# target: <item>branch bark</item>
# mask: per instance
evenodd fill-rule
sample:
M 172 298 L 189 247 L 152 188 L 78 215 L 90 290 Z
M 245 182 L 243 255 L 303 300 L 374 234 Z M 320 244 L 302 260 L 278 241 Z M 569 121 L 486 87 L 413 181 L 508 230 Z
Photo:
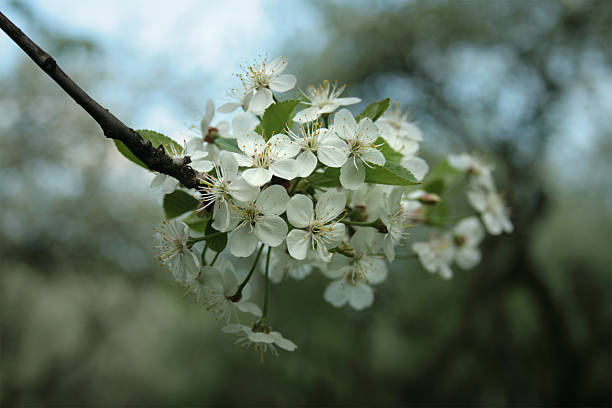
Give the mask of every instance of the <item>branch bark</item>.
M 161 145 L 157 149 L 147 140 L 142 137 L 135 131 L 127 126 L 93 99 L 68 76 L 58 65 L 54 58 L 46 52 L 34 42 L 4 15 L 0 11 L 0 26 L 5 33 L 49 76 L 78 104 L 98 123 L 107 138 L 118 140 L 124 143 L 132 153 L 146 164 L 150 169 L 173 177 L 180 181 L 186 188 L 195 188 L 198 184 L 195 171 L 188 165 L 191 161 L 189 155 L 177 160 L 170 157 Z

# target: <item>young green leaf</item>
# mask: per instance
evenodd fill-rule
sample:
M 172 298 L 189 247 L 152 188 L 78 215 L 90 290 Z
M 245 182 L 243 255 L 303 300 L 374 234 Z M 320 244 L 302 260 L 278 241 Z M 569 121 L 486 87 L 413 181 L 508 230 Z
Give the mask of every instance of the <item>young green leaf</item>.
M 384 156 L 387 161 L 392 161 L 398 164 L 404 156 L 400 153 L 394 150 L 382 137 L 378 137 L 374 144 L 379 147 L 378 148 Z
M 328 167 L 322 172 L 316 172 L 310 175 L 306 180 L 306 184 L 318 187 L 336 187 L 340 186 L 340 182 L 339 178 L 340 174 L 340 168 L 334 168 Z
M 137 130 L 141 137 L 150 141 L 155 148 L 159 147 L 159 145 L 170 146 L 175 149 L 180 150 L 181 146 L 176 142 L 170 138 L 160 133 L 150 130 Z M 138 165 L 148 170 L 148 166 L 134 155 L 127 147 L 122 141 L 114 140 L 115 144 L 119 152 L 125 157 L 129 160 Z
M 445 189 L 453 183 L 462 173 L 458 170 L 450 166 L 449 162 L 445 160 L 441 162 L 428 174 L 423 182 L 425 191 L 426 191 L 440 195 L 444 193 Z
M 380 101 L 373 103 L 366 107 L 362 113 L 358 115 L 355 119 L 358 122 L 365 117 L 369 117 L 372 121 L 376 121 L 379 117 L 383 115 L 385 111 L 389 108 L 390 103 L 390 99 L 387 98 Z
M 226 150 L 232 152 L 238 153 L 242 153 L 242 151 L 238 147 L 236 139 L 231 139 L 218 137 L 214 139 L 214 144 L 216 145 L 223 150 Z
M 264 139 L 267 140 L 274 135 L 283 132 L 293 116 L 293 112 L 299 101 L 297 100 L 288 100 L 270 105 L 265 111 L 261 123 L 261 127 Z
M 189 227 L 193 231 L 201 233 L 205 233 L 207 225 L 209 221 L 210 217 L 206 216 L 202 217 L 197 214 L 199 213 L 193 213 L 183 220 Z
M 163 207 L 166 218 L 171 219 L 179 216 L 189 211 L 194 211 L 197 207 L 200 201 L 183 191 L 177 190 L 169 194 L 166 194 L 163 199 Z
M 206 242 L 209 248 L 216 252 L 220 252 L 224 250 L 227 244 L 228 238 L 226 233 L 219 234 L 219 232 L 212 227 L 212 220 L 209 220 L 205 231 L 205 235 L 209 235 L 218 234 L 206 240 Z
M 405 186 L 420 184 L 416 179 L 412 173 L 397 163 L 391 161 L 387 161 L 384 166 L 375 166 L 371 168 L 370 167 L 366 168 L 366 177 L 365 181 L 369 183 Z

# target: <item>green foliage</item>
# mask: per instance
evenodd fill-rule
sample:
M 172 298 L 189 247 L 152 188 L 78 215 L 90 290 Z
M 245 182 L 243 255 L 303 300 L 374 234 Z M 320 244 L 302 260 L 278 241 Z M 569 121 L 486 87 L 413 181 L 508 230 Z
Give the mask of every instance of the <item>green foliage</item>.
M 171 219 L 179 216 L 189 211 L 194 211 L 197 207 L 200 201 L 183 191 L 177 190 L 169 194 L 166 194 L 163 199 L 163 207 L 166 218 Z
M 155 131 L 144 129 L 146 130 L 137 130 L 141 137 L 150 141 L 155 149 L 161 145 L 170 146 L 175 149 L 180 150 L 181 146 L 176 142 L 167 136 Z M 122 141 L 114 140 L 115 145 L 120 153 L 129 160 L 138 165 L 148 170 L 148 166 L 134 155 L 127 147 Z
M 425 191 L 441 195 L 446 189 L 450 185 L 463 173 L 451 166 L 446 159 L 435 166 L 435 167 L 426 177 L 423 183 Z
M 447 205 L 445 201 L 440 201 L 440 202 L 430 207 L 427 207 L 426 214 L 427 212 L 427 217 L 429 221 L 432 225 L 444 225 L 447 219 L 449 210 Z
M 318 172 L 314 173 L 307 178 L 306 179 L 306 183 L 313 186 L 318 187 L 336 187 L 340 186 L 339 175 L 340 177 L 340 168 L 335 168 L 328 167 L 322 172 Z
M 214 144 L 218 147 L 224 150 L 237 153 L 242 153 L 237 144 L 237 143 L 236 139 L 231 139 L 218 137 L 214 139 Z
M 211 238 L 207 239 L 206 242 L 209 248 L 216 252 L 219 252 L 225 249 L 228 240 L 227 233 L 220 233 L 212 227 L 212 220 L 208 221 L 205 231 L 205 235 L 216 235 Z
M 366 168 L 366 177 L 365 181 L 368 183 L 392 185 L 405 186 L 415 185 L 419 183 L 411 172 L 395 162 L 387 161 L 384 166 L 375 166 L 371 168 Z
M 193 213 L 183 220 L 189 227 L 193 231 L 201 233 L 205 233 L 208 222 L 210 218 L 209 216 L 202 216 L 202 212 L 197 213 Z
M 260 125 L 263 132 L 264 139 L 267 140 L 274 135 L 283 132 L 288 124 L 290 124 L 293 112 L 298 104 L 299 100 L 288 100 L 282 102 L 276 103 L 269 106 L 265 111 Z
M 369 117 L 372 121 L 376 121 L 379 117 L 383 115 L 385 111 L 389 108 L 390 103 L 390 99 L 387 98 L 380 101 L 373 103 L 366 107 L 362 113 L 355 117 L 355 120 L 358 122 L 365 117 Z

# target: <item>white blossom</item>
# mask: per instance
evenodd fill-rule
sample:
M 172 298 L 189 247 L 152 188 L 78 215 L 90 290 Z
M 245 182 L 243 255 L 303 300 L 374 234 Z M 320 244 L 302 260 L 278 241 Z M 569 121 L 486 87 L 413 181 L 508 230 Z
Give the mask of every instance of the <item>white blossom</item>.
M 259 242 L 272 247 L 278 246 L 285 240 L 289 227 L 279 215 L 285 212 L 286 207 L 289 197 L 285 189 L 279 185 L 272 185 L 261 191 L 256 200 L 244 203 L 235 202 L 231 215 L 230 227 L 233 231 L 229 238 L 229 248 L 232 255 L 239 257 L 247 257 L 254 252 Z
M 386 211 L 382 214 L 380 218 L 387 230 L 384 236 L 383 248 L 386 257 L 391 263 L 395 258 L 395 246 L 407 237 L 408 234 L 406 230 L 410 225 L 410 219 L 414 206 L 407 200 L 401 200 L 405 190 L 401 188 L 394 188 L 387 199 Z
M 245 170 L 242 175 L 245 180 L 250 184 L 254 186 L 262 186 L 271 180 L 272 176 L 276 176 L 287 180 L 291 180 L 297 176 L 297 168 L 296 161 L 291 159 L 297 155 L 300 150 L 298 146 L 292 144 L 288 136 L 281 134 L 274 135 L 266 142 L 262 136 L 254 132 L 247 132 L 246 134 L 238 136 L 237 141 L 238 146 L 243 153 L 237 156 L 239 164 L 250 168 Z
M 384 140 L 396 151 L 404 155 L 411 156 L 419 150 L 419 143 L 423 141 L 422 132 L 417 126 L 408 120 L 408 113 L 402 114 L 396 103 L 391 109 L 387 109 L 383 115 L 376 121 L 376 123 Z
M 417 242 L 412 245 L 412 249 L 418 256 L 421 263 L 426 270 L 432 273 L 438 273 L 444 278 L 449 280 L 452 276 L 452 271 L 449 265 L 452 263 L 455 253 L 455 247 L 451 236 L 447 234 L 433 235 L 428 242 Z
M 255 187 L 246 182 L 238 172 L 238 163 L 235 157 L 232 153 L 223 150 L 219 155 L 219 159 L 215 164 L 215 175 L 208 173 L 204 173 L 200 178 L 200 182 L 199 191 L 205 208 L 213 204 L 213 222 L 212 226 L 219 231 L 225 232 L 229 229 L 231 199 L 246 202 L 256 199 L 259 192 L 259 187 Z
M 195 296 L 197 301 L 202 303 L 208 311 L 216 315 L 218 319 L 228 324 L 234 319 L 238 320 L 238 311 L 252 314 L 258 317 L 262 316 L 259 306 L 247 301 L 250 298 L 251 290 L 249 283 L 242 289 L 241 296 L 235 299 L 233 298 L 236 294 L 239 286 L 236 274 L 233 266 L 230 261 L 224 261 L 219 268 L 208 266 L 203 267 L 195 283 L 191 285 L 190 289 Z
M 287 217 L 290 223 L 295 227 L 287 236 L 287 247 L 291 256 L 299 260 L 304 260 L 310 251 L 315 251 L 323 261 L 329 262 L 331 258 L 329 250 L 339 245 L 344 238 L 345 228 L 344 224 L 335 221 L 344 211 L 346 203 L 346 196 L 342 193 L 327 191 L 318 200 L 314 212 L 312 199 L 300 193 L 292 197 L 287 205 Z
M 284 338 L 280 332 L 270 330 L 269 326 L 262 324 L 260 328 L 256 322 L 253 328 L 248 326 L 237 324 L 230 324 L 223 327 L 221 331 L 231 334 L 236 334 L 240 337 L 236 340 L 236 344 L 249 349 L 252 346 L 254 350 L 260 354 L 263 363 L 263 354 L 269 350 L 273 355 L 278 356 L 278 352 L 276 346 L 287 351 L 294 351 L 298 346 L 288 339 Z
M 274 103 L 273 95 L 272 91 L 277 92 L 285 92 L 290 90 L 295 86 L 296 82 L 295 76 L 288 74 L 281 74 L 285 69 L 287 65 L 287 58 L 280 56 L 269 62 L 266 57 L 260 62 L 255 62 L 254 64 L 243 69 L 245 73 L 237 75 L 242 85 L 241 90 L 235 89 L 229 93 L 237 101 L 232 103 L 226 103 L 219 108 L 219 112 L 228 113 L 233 111 L 240 106 L 245 110 L 257 115 L 263 114 L 266 108 Z
M 326 79 L 322 84 L 317 87 L 312 86 L 308 86 L 305 92 L 301 91 L 306 100 L 302 103 L 311 107 L 298 111 L 294 118 L 295 121 L 303 123 L 313 121 L 323 114 L 327 114 L 335 111 L 338 107 L 352 105 L 361 102 L 361 99 L 354 97 L 347 97 L 341 98 L 339 97 L 345 89 L 346 85 L 339 87 L 335 84 L 331 84 Z
M 155 234 L 160 243 L 156 246 L 159 250 L 157 258 L 162 265 L 167 265 L 176 281 L 182 285 L 186 285 L 196 277 L 200 268 L 200 257 L 190 248 L 189 241 L 189 229 L 187 225 L 180 221 L 171 221 L 163 220 L 161 228 L 155 230 Z
M 305 260 L 298 260 L 292 257 L 289 253 L 286 244 L 284 243 L 277 247 L 271 248 L 269 271 L 269 278 L 273 283 L 277 284 L 281 282 L 288 276 L 296 280 L 301 280 L 310 275 L 315 267 L 322 270 L 326 269 L 326 263 L 322 262 L 312 251 Z M 265 266 L 266 260 L 262 259 L 260 263 L 261 266 L 260 271 L 265 274 Z
M 173 177 L 161 173 L 157 173 L 151 183 L 151 188 L 155 190 L 158 189 L 164 194 L 172 193 L 179 186 L 179 181 Z M 209 171 L 213 168 L 213 164 L 210 159 L 209 161 L 208 152 L 202 151 L 195 151 L 190 157 L 191 161 L 188 165 L 198 172 L 205 172 Z M 167 154 L 175 161 L 182 160 L 187 148 L 183 146 L 172 144 L 164 145 Z
M 383 166 L 386 161 L 382 153 L 378 150 L 374 144 L 379 135 L 377 127 L 370 118 L 364 118 L 357 124 L 352 114 L 346 109 L 343 109 L 334 115 L 334 123 L 331 130 L 341 139 L 347 143 L 349 151 L 349 156 L 345 164 L 341 167 L 340 176 L 340 180 L 343 187 L 352 190 L 359 188 L 364 183 L 366 174 L 366 166 L 370 167 L 373 165 Z
M 316 168 L 318 161 L 329 167 L 339 168 L 346 162 L 348 155 L 348 148 L 347 144 L 333 133 L 324 128 L 318 128 L 313 125 L 306 125 L 306 127 L 300 126 L 296 132 L 289 130 L 288 133 L 291 139 L 291 143 L 298 147 L 300 152 L 295 160 L 297 171 L 297 176 L 304 178 L 309 176 Z
M 420 157 L 413 155 L 405 155 L 400 161 L 400 165 L 410 171 L 415 177 L 418 181 L 422 181 L 425 176 L 429 170 L 429 166 L 425 160 Z
M 229 124 L 225 121 L 220 122 L 213 126 L 212 123 L 215 111 L 214 102 L 211 100 L 207 100 L 205 112 L 201 120 L 199 129 L 200 133 L 200 137 L 193 137 L 187 142 L 186 149 L 187 154 L 191 154 L 196 151 L 207 151 L 212 154 L 210 150 L 212 146 L 211 144 L 206 142 L 207 138 L 215 134 L 218 134 L 223 136 L 229 133 Z
M 482 188 L 477 188 L 467 192 L 468 200 L 474 209 L 476 209 L 481 215 L 482 220 L 488 232 L 493 235 L 498 235 L 504 232 L 511 233 L 513 230 L 513 225 L 509 218 L 509 210 L 505 204 L 500 194 L 494 190 L 489 190 Z
M 494 180 L 492 175 L 493 167 L 480 158 L 466 153 L 463 153 L 458 155 L 449 155 L 448 162 L 450 166 L 469 175 L 472 186 L 474 188 L 482 187 L 488 190 L 495 190 Z
M 374 292 L 370 284 L 377 284 L 382 282 L 386 279 L 388 272 L 386 264 L 380 256 L 371 255 L 380 248 L 380 235 L 372 228 L 359 228 L 349 242 L 354 250 L 354 257 L 349 257 L 335 253 L 325 274 L 334 280 L 327 287 L 324 293 L 324 299 L 336 307 L 341 307 L 348 303 L 354 310 L 362 310 L 372 305 L 374 298 Z
M 463 269 L 470 269 L 476 266 L 481 261 L 481 253 L 478 247 L 485 235 L 484 229 L 477 217 L 469 217 L 459 222 L 453 229 L 453 238 L 457 249 L 455 253 L 455 262 Z

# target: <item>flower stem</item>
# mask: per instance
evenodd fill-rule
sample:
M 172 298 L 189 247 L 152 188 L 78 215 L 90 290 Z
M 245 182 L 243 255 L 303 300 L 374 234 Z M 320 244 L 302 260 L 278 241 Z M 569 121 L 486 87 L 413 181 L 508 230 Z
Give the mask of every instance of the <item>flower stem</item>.
M 269 265 L 270 261 L 271 247 L 268 247 L 268 250 L 266 258 L 265 275 L 264 296 L 264 302 L 262 316 L 262 320 L 266 318 L 267 314 L 268 298 L 268 292 L 269 270 Z
M 222 251 L 220 251 L 216 253 L 210 265 L 211 267 L 214 266 L 215 263 L 221 252 Z
M 296 180 L 293 185 L 291 189 L 290 190 L 289 195 L 293 195 L 293 194 L 295 191 L 298 185 L 301 181 L 301 179 L 297 180 Z
M 206 265 L 205 255 L 207 251 L 208 247 L 208 243 L 206 243 L 204 247 L 201 255 L 202 265 Z
M 241 296 L 243 288 L 244 288 L 250 279 L 255 269 L 260 256 L 262 251 L 263 251 L 264 245 L 262 245 L 258 251 L 256 257 L 250 270 L 248 274 L 244 280 L 239 286 L 236 292 L 232 297 L 233 298 L 239 299 Z

